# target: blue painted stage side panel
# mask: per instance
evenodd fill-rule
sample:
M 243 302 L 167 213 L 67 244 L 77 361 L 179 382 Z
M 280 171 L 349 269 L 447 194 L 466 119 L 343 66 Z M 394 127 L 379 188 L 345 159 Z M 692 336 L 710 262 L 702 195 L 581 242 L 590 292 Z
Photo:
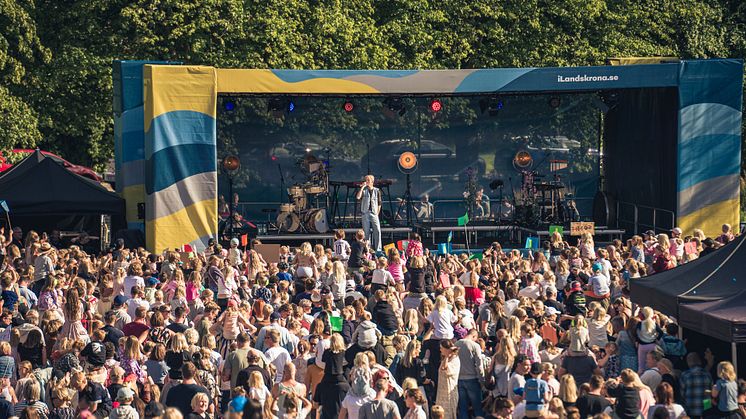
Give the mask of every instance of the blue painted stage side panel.
M 216 124 L 214 118 L 203 113 L 192 111 L 183 111 L 173 111 L 159 115 L 152 122 L 150 128 L 153 133 L 149 133 L 153 138 L 152 151 L 153 154 L 165 149 L 179 145 L 195 144 L 208 145 L 214 145 L 216 136 Z
M 216 148 L 214 144 L 187 144 L 168 148 L 153 154 L 146 162 L 146 193 L 150 195 L 166 188 L 183 179 L 200 173 L 213 172 L 217 170 Z
M 679 84 L 680 102 L 680 110 L 693 104 L 704 103 L 719 103 L 741 111 L 742 101 L 743 59 L 712 59 L 710 60 L 703 60 L 683 61 L 680 65 L 680 80 Z

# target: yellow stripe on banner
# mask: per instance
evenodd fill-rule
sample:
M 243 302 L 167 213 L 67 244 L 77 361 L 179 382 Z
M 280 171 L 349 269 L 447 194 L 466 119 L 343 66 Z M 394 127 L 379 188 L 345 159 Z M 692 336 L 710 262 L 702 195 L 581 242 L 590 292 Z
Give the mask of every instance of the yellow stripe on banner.
M 689 214 L 678 217 L 678 225 L 683 231 L 685 235 L 691 234 L 695 228 L 702 229 L 706 236 L 711 237 L 715 237 L 720 235 L 722 226 L 725 222 L 729 224 L 738 232 L 740 215 L 739 211 L 740 199 L 733 199 L 712 204 L 704 207 Z
M 208 199 L 189 206 L 174 213 L 151 221 L 146 221 L 146 244 L 149 251 L 158 254 L 166 249 L 173 249 L 192 242 L 202 237 L 217 235 L 217 199 Z
M 126 200 L 126 220 L 129 222 L 136 222 L 140 221 L 137 216 L 137 204 L 141 202 L 145 202 L 145 184 L 138 184 L 136 185 L 131 185 L 124 188 L 121 194 L 122 198 Z
M 216 94 L 217 77 L 215 67 L 199 66 L 179 66 L 145 65 L 143 72 L 144 104 L 144 130 L 147 132 L 153 119 L 167 112 L 184 110 L 200 112 L 216 118 L 216 114 L 217 92 Z
M 381 92 L 376 89 L 363 83 L 343 79 L 325 78 L 315 78 L 294 83 L 289 83 L 280 79 L 271 70 L 249 69 L 217 69 L 217 87 L 218 93 L 255 93 L 278 94 L 376 94 Z

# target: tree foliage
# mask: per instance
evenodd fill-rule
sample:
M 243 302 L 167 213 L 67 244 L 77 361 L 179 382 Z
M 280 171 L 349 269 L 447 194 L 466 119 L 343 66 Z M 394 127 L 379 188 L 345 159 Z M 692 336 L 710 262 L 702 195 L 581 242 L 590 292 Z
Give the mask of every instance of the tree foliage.
M 596 65 L 613 56 L 677 56 L 683 58 L 742 57 L 746 51 L 746 3 L 736 0 L 566 0 L 561 2 L 545 0 L 211 0 L 35 0 L 0 0 L 0 148 L 37 145 L 60 153 L 74 162 L 101 167 L 113 154 L 111 62 L 116 59 L 156 59 L 228 67 L 259 68 L 402 69 Z

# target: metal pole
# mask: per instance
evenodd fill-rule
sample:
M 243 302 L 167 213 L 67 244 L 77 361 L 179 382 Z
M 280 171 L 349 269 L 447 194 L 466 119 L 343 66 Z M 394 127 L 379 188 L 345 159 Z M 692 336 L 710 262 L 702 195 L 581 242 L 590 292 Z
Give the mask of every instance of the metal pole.
M 229 186 L 229 207 L 228 234 L 228 238 L 230 241 L 233 237 L 233 225 L 234 221 L 233 218 L 235 210 L 233 200 L 233 178 L 231 174 L 228 174 Z

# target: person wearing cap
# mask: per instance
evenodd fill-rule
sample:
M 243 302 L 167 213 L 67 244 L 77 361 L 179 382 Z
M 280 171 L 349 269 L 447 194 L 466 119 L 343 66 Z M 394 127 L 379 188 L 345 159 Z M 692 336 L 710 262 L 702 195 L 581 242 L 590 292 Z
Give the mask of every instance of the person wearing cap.
M 41 244 L 37 252 L 37 255 L 33 262 L 34 270 L 34 283 L 31 290 L 38 296 L 48 276 L 55 274 L 55 266 L 51 256 L 51 254 L 54 250 L 50 244 L 45 242 Z M 23 246 L 20 247 L 22 250 Z
M 546 405 L 551 399 L 551 393 L 547 382 L 540 378 L 543 371 L 541 363 L 535 362 L 530 365 L 529 374 L 530 378 L 527 379 L 522 390 L 522 396 L 525 403 L 526 417 L 533 418 L 542 417 L 546 409 Z
M 279 340 L 277 343 L 289 353 L 295 353 L 295 348 L 289 335 L 289 331 L 284 326 L 280 325 L 281 314 L 277 311 L 273 311 L 270 316 L 270 324 L 259 330 L 254 347 L 259 351 L 264 352 L 270 347 L 264 343 L 267 334 L 270 330 L 274 330 L 278 332 L 279 336 Z
M 585 293 L 588 299 L 595 301 L 600 301 L 604 308 L 608 307 L 610 294 L 610 289 L 607 283 L 607 278 L 603 273 L 603 264 L 597 262 L 592 265 L 593 275 L 589 280 L 588 289 Z
M 124 326 L 126 324 L 132 321 L 132 317 L 127 313 L 127 302 L 128 298 L 123 295 L 118 295 L 113 299 L 112 310 L 115 317 L 115 321 L 114 326 L 121 330 Z
M 109 418 L 112 419 L 139 419 L 139 416 L 137 412 L 131 405 L 134 399 L 134 394 L 133 390 L 126 386 L 119 389 L 116 396 L 116 401 L 119 405 L 111 411 Z

